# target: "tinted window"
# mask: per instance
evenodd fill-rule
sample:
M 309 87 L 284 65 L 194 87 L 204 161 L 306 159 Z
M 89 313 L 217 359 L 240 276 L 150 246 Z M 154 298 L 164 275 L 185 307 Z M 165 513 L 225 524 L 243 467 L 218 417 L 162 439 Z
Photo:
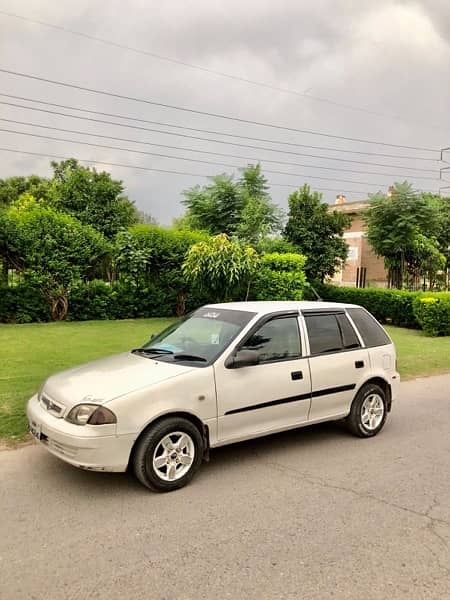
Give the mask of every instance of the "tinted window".
M 308 333 L 311 354 L 318 354 L 330 352 L 336 352 L 343 349 L 343 345 L 340 328 L 335 314 L 316 314 L 314 315 L 305 315 L 305 320 Z
M 354 322 L 366 346 L 370 347 L 390 344 L 391 342 L 383 329 L 373 316 L 362 308 L 348 308 L 347 311 Z
M 335 315 L 336 316 L 341 332 L 343 344 L 343 348 L 346 349 L 357 348 L 361 345 L 355 332 L 346 315 L 342 314 Z
M 300 357 L 301 349 L 297 317 L 285 317 L 271 320 L 260 327 L 241 347 L 247 349 L 259 350 L 260 362 L 270 362 L 280 360 L 285 360 Z

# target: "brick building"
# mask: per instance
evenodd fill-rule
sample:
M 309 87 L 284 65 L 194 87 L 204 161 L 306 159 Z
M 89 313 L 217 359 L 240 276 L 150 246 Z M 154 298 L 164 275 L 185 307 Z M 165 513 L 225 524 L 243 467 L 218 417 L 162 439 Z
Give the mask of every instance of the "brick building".
M 374 253 L 366 237 L 367 227 L 363 218 L 363 213 L 369 206 L 369 202 L 361 201 L 347 202 L 346 197 L 338 194 L 334 205 L 330 206 L 330 210 L 341 212 L 352 216 L 352 225 L 344 232 L 344 238 L 349 247 L 348 256 L 343 268 L 332 278 L 332 283 L 336 285 L 359 287 L 375 286 L 380 287 L 387 287 L 387 275 L 384 265 L 384 261 Z

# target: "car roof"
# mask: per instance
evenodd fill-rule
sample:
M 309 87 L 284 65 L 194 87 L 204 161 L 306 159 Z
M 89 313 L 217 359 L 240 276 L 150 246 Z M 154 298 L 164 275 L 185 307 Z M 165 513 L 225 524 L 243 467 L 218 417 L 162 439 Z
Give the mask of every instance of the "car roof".
M 321 310 L 355 307 L 359 305 L 345 303 L 341 303 L 318 301 L 251 301 L 247 302 L 231 302 L 205 305 L 208 307 L 221 308 L 233 310 L 246 311 L 261 314 L 265 314 L 293 310 Z

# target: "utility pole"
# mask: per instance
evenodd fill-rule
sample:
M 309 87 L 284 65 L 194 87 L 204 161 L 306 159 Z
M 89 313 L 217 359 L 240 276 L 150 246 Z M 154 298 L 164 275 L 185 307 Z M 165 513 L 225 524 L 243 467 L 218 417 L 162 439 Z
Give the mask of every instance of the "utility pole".
M 446 151 L 450 151 L 450 147 L 445 147 L 447 148 L 442 148 L 440 151 L 440 161 L 449 164 L 448 161 L 444 161 L 444 154 Z M 440 169 L 440 178 L 443 182 L 450 183 L 450 181 L 448 180 L 443 179 L 443 173 L 448 170 L 450 170 L 450 166 L 446 167 L 444 167 Z M 446 185 L 448 186 L 443 186 L 439 188 L 439 195 L 441 195 L 442 190 L 450 189 L 450 185 Z

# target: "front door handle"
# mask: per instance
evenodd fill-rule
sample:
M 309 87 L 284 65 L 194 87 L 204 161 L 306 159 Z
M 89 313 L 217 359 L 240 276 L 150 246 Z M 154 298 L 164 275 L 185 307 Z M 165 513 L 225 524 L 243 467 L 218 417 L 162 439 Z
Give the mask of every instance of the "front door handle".
M 362 360 L 358 360 L 360 361 L 355 361 L 355 368 L 363 368 L 364 366 L 364 361 Z
M 295 372 L 291 372 L 291 379 L 294 380 L 299 380 L 303 379 L 303 375 L 302 371 L 293 371 Z

